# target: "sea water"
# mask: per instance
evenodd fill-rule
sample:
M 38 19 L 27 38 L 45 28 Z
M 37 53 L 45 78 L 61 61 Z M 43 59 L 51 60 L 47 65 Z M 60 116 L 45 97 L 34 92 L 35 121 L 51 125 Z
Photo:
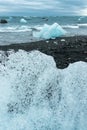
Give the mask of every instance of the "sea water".
M 86 16 L 82 17 L 78 16 L 63 16 L 57 17 L 59 16 L 51 17 L 31 17 L 26 16 L 22 17 L 0 17 L 0 19 L 5 19 L 9 22 L 6 24 L 0 24 L 0 45 L 4 45 L 16 43 L 21 43 L 30 42 L 34 41 L 41 40 L 41 38 L 37 38 L 33 36 L 33 33 L 39 32 L 44 26 L 46 23 L 49 26 L 55 23 L 59 24 L 63 29 L 67 32 L 65 36 L 80 35 L 87 35 L 87 18 Z
M 54 60 L 52 56 L 48 56 L 38 51 L 27 52 L 22 50 L 17 51 L 19 52 L 13 52 L 15 51 L 11 50 L 7 52 L 7 55 L 4 51 L 0 51 L 0 130 L 87 130 L 87 63 L 83 62 L 77 62 L 69 65 L 67 68 L 63 69 L 58 69 Z

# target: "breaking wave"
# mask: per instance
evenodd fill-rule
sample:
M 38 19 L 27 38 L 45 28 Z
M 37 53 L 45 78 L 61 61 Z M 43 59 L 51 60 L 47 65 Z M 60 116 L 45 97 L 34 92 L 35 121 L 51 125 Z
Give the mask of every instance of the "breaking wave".
M 7 26 L 9 25 L 5 26 L 0 26 L 0 32 L 3 32 L 1 33 L 6 32 L 24 32 L 31 31 L 35 33 L 35 35 L 40 31 L 44 29 L 44 28 L 48 29 L 47 31 L 49 31 L 50 28 L 51 31 L 51 27 L 53 29 L 55 25 L 56 24 L 58 26 L 59 26 L 61 27 L 58 27 L 57 27 L 59 31 L 61 31 L 59 29 L 61 28 L 62 31 L 65 35 L 64 30 L 64 28 L 67 32 L 67 29 L 76 29 L 83 28 L 87 27 L 87 23 L 82 24 L 78 23 L 80 24 L 70 25 L 60 25 L 62 26 L 59 25 L 56 23 L 52 24 L 54 25 L 43 24 L 45 25 L 28 25 L 26 22 L 26 25 L 11 25 Z M 58 34 L 60 33 L 58 32 L 57 32 Z
M 32 31 L 31 27 L 22 25 L 23 26 L 11 26 L 7 27 L 9 26 L 5 27 L 1 27 L 0 29 L 0 32 L 25 32 L 30 31 L 28 32 Z
M 66 28 L 77 29 L 80 27 L 77 25 L 64 25 L 61 27 Z
M 87 27 L 87 23 L 82 23 L 84 24 L 78 24 L 79 27 Z
M 86 130 L 87 128 L 87 63 L 83 62 L 79 62 L 72 64 L 70 64 L 68 68 L 62 70 L 57 68 L 54 59 L 50 56 L 48 56 L 38 51 L 27 52 L 22 50 L 17 51 L 19 52 L 13 52 L 15 51 L 11 50 L 7 52 L 1 51 L 0 54 L 0 130 Z

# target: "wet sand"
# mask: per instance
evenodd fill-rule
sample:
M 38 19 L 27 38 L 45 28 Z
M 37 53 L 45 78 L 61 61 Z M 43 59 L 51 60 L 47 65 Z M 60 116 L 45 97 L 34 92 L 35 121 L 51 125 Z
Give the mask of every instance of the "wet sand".
M 56 62 L 57 67 L 62 69 L 66 67 L 71 63 L 78 61 L 83 61 L 87 62 L 87 36 L 74 36 L 70 37 L 62 37 L 54 39 L 45 40 L 29 43 L 14 44 L 10 45 L 0 46 L 0 50 L 9 51 L 7 50 L 14 49 L 16 51 L 18 51 L 20 49 L 26 50 L 27 51 L 38 50 L 48 55 L 49 55 L 53 56 Z

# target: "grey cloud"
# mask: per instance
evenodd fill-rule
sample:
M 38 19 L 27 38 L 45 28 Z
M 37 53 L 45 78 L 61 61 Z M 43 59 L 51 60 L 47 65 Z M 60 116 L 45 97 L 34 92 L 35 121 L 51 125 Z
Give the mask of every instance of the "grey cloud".
M 81 11 L 82 10 L 86 9 L 85 10 L 86 13 L 87 4 L 87 0 L 34 0 L 32 3 L 32 0 L 3 0 L 5 1 L 0 0 L 0 14 L 7 14 L 12 15 L 12 14 L 16 15 L 20 14 L 19 15 L 23 14 L 26 15 L 24 14 L 35 15 L 79 15 Z M 83 13 L 82 15 L 84 15 Z M 83 12 L 84 14 L 84 11 Z

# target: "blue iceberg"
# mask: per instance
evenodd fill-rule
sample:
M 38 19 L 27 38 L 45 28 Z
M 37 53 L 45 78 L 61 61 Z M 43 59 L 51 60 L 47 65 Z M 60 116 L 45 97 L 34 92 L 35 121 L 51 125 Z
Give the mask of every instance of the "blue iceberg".
M 54 38 L 65 35 L 66 33 L 66 31 L 57 23 L 52 24 L 54 25 L 50 25 L 44 24 L 44 25 L 40 31 L 41 32 L 34 32 L 33 35 L 35 37 L 46 39 Z
M 22 23 L 27 23 L 27 21 L 26 20 L 22 18 L 20 21 Z

